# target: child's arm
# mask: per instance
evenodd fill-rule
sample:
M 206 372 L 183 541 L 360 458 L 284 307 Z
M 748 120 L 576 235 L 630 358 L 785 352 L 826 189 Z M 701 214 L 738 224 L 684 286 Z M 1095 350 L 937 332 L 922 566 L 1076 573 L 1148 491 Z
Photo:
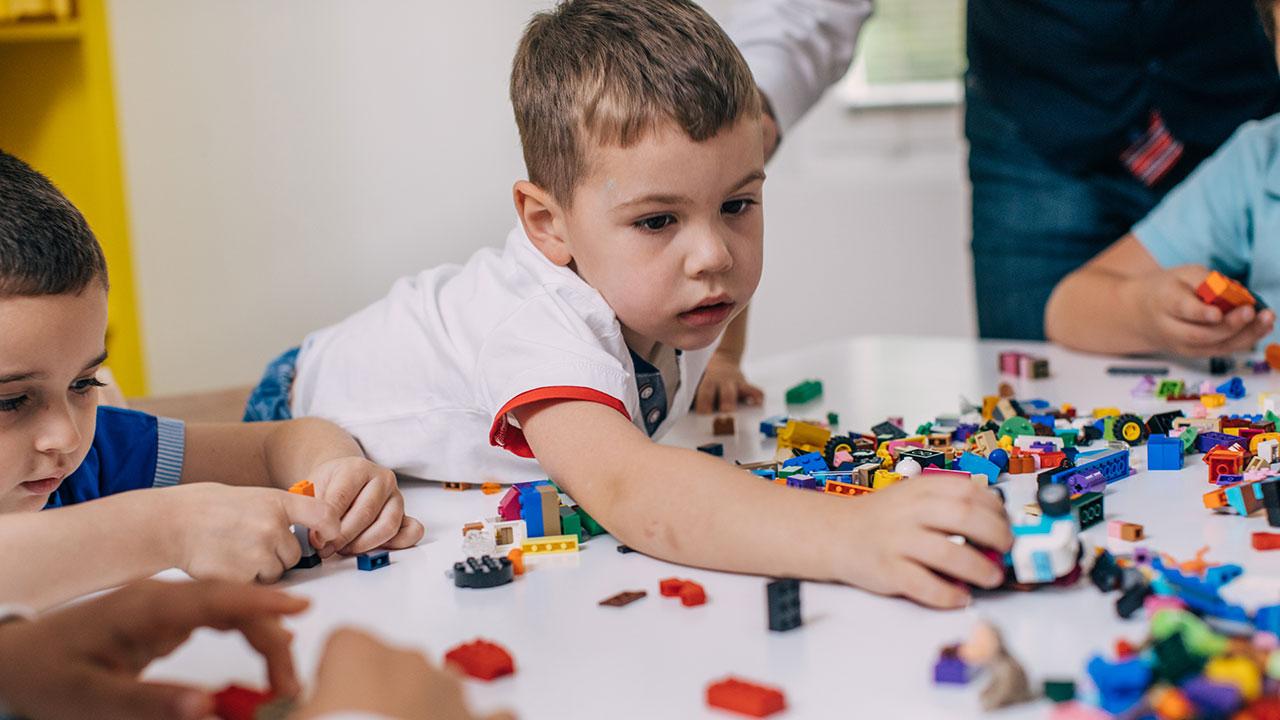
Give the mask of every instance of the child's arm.
M 196 577 L 244 581 L 273 581 L 296 563 L 302 551 L 289 526 L 293 523 L 304 524 L 326 540 L 336 537 L 339 529 L 338 513 L 323 500 L 266 488 L 236 488 L 204 483 L 126 492 L 67 507 L 32 513 L 10 513 L 0 517 L 0 579 L 0 603 L 16 603 L 40 609 L 92 592 L 149 576 L 175 566 Z
M 265 486 L 287 489 L 299 480 L 311 480 L 316 487 L 318 497 L 332 505 L 342 517 L 340 534 L 333 547 L 320 549 L 324 557 L 335 550 L 351 555 L 382 546 L 394 549 L 413 546 L 423 537 L 423 527 L 417 520 L 404 514 L 404 503 L 393 472 L 367 460 L 357 442 L 338 426 L 315 417 L 281 422 L 209 424 L 188 424 L 182 483 L 211 481 L 231 485 Z
M 776 486 L 703 453 L 653 443 L 616 411 L 600 404 L 578 401 L 547 401 L 516 410 L 517 419 L 542 468 L 616 537 L 636 549 L 669 561 L 721 570 L 844 582 L 879 593 L 904 595 L 931 606 L 954 607 L 967 602 L 967 591 L 939 577 L 936 572 L 989 588 L 1001 583 L 1004 574 L 974 548 L 950 542 L 948 535 L 964 535 L 979 545 L 1006 551 L 1013 541 L 1003 506 L 994 495 L 968 481 L 945 478 L 910 480 L 860 498 L 838 498 Z
M 1210 271 L 1200 265 L 1184 265 L 1166 270 L 1161 268 L 1135 235 L 1129 234 L 1061 281 L 1052 294 L 1045 311 L 1045 331 L 1049 339 L 1075 349 L 1107 353 L 1172 352 L 1188 356 L 1222 355 L 1249 349 L 1272 330 L 1276 314 L 1270 309 L 1257 312 L 1251 307 L 1239 307 L 1224 315 L 1220 309 L 1203 303 L 1194 291 Z

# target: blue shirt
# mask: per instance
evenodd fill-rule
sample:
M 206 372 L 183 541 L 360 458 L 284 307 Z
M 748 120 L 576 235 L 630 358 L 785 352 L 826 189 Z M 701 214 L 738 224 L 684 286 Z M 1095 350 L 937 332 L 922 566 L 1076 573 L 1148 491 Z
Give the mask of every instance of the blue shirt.
M 1134 234 L 1162 267 L 1198 263 L 1242 282 L 1273 309 L 1280 303 L 1280 114 L 1264 120 L 1248 122 L 1239 129 L 1218 152 L 1200 166 L 1186 181 L 1169 193 L 1150 215 L 1133 228 Z M 1280 341 L 1280 328 L 1268 340 Z
M 82 464 L 65 479 L 49 499 L 45 509 L 69 505 L 135 489 L 175 485 L 180 478 L 183 464 L 186 426 L 180 421 L 152 416 L 140 412 L 101 405 L 97 410 L 96 430 L 91 448 Z
M 1119 155 L 1147 129 L 1150 112 L 1158 109 L 1171 133 L 1186 146 L 1184 155 L 1167 180 L 1172 184 L 1225 141 L 1242 122 L 1280 112 L 1280 78 L 1276 66 L 1274 46 L 1267 38 L 1252 0 L 968 0 L 967 23 L 970 79 L 982 95 L 1016 122 L 1022 137 L 1058 167 L 1073 172 L 1120 170 Z

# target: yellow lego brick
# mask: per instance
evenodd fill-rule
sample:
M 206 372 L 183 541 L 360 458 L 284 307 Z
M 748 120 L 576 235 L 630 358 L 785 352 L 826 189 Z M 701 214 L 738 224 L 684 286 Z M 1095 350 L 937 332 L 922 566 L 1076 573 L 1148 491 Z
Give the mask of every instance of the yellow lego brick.
M 902 480 L 902 475 L 898 473 L 882 469 L 874 474 L 871 487 L 878 490 L 893 484 Z
M 862 494 L 873 492 L 872 488 L 865 487 L 833 480 L 829 480 L 825 483 L 824 492 L 828 494 L 850 497 Z
M 525 539 L 521 547 L 524 554 L 547 554 L 570 553 L 579 551 L 578 539 L 577 535 L 555 535 Z
M 1093 417 L 1099 419 L 1106 417 L 1112 417 L 1119 416 L 1121 413 L 1120 409 L 1115 407 L 1104 407 L 1093 409 L 1092 414 Z
M 1223 406 L 1226 401 L 1225 395 L 1220 393 L 1212 393 L 1208 394 L 1201 394 L 1200 399 L 1201 403 L 1207 408 L 1214 408 Z
M 1280 440 L 1280 433 L 1260 433 L 1250 438 L 1249 445 L 1249 451 L 1253 454 L 1257 454 L 1259 444 L 1269 440 Z
M 1261 678 L 1261 670 L 1257 664 L 1247 657 L 1240 655 L 1235 656 L 1220 656 L 1209 660 L 1204 669 L 1204 675 L 1208 679 L 1216 682 L 1235 686 L 1247 702 L 1255 701 L 1262 693 Z

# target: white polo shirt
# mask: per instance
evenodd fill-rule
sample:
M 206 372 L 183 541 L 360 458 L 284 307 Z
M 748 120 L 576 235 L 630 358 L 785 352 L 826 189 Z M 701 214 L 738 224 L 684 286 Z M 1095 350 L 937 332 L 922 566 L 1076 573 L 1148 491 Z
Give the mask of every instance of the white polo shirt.
M 549 262 L 517 227 L 509 235 L 504 249 L 482 248 L 463 265 L 444 265 L 398 281 L 384 298 L 335 325 L 309 335 L 302 344 L 291 399 L 293 417 L 316 416 L 332 420 L 356 437 L 371 460 L 408 476 L 436 480 L 521 482 L 545 477 L 510 413 L 522 405 L 553 398 L 589 400 L 615 408 L 656 439 L 686 412 L 715 346 L 676 354 L 674 377 L 661 383 L 643 360 L 638 372 L 613 311 L 601 295 L 571 270 Z M 661 385 L 679 382 L 669 401 Z

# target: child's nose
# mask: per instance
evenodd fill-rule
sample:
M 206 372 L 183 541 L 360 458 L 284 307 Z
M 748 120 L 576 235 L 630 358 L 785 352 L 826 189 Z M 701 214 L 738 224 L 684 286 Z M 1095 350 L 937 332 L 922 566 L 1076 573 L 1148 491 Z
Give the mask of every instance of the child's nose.
M 694 277 L 709 274 L 714 274 L 726 272 L 732 268 L 734 261 L 727 239 L 712 231 L 707 231 L 698 238 L 695 248 L 689 259 L 689 274 Z
M 42 420 L 40 431 L 37 437 L 36 448 L 41 453 L 69 454 L 78 447 L 81 440 L 81 434 L 74 415 L 69 408 L 64 406 L 59 408 L 50 408 Z

